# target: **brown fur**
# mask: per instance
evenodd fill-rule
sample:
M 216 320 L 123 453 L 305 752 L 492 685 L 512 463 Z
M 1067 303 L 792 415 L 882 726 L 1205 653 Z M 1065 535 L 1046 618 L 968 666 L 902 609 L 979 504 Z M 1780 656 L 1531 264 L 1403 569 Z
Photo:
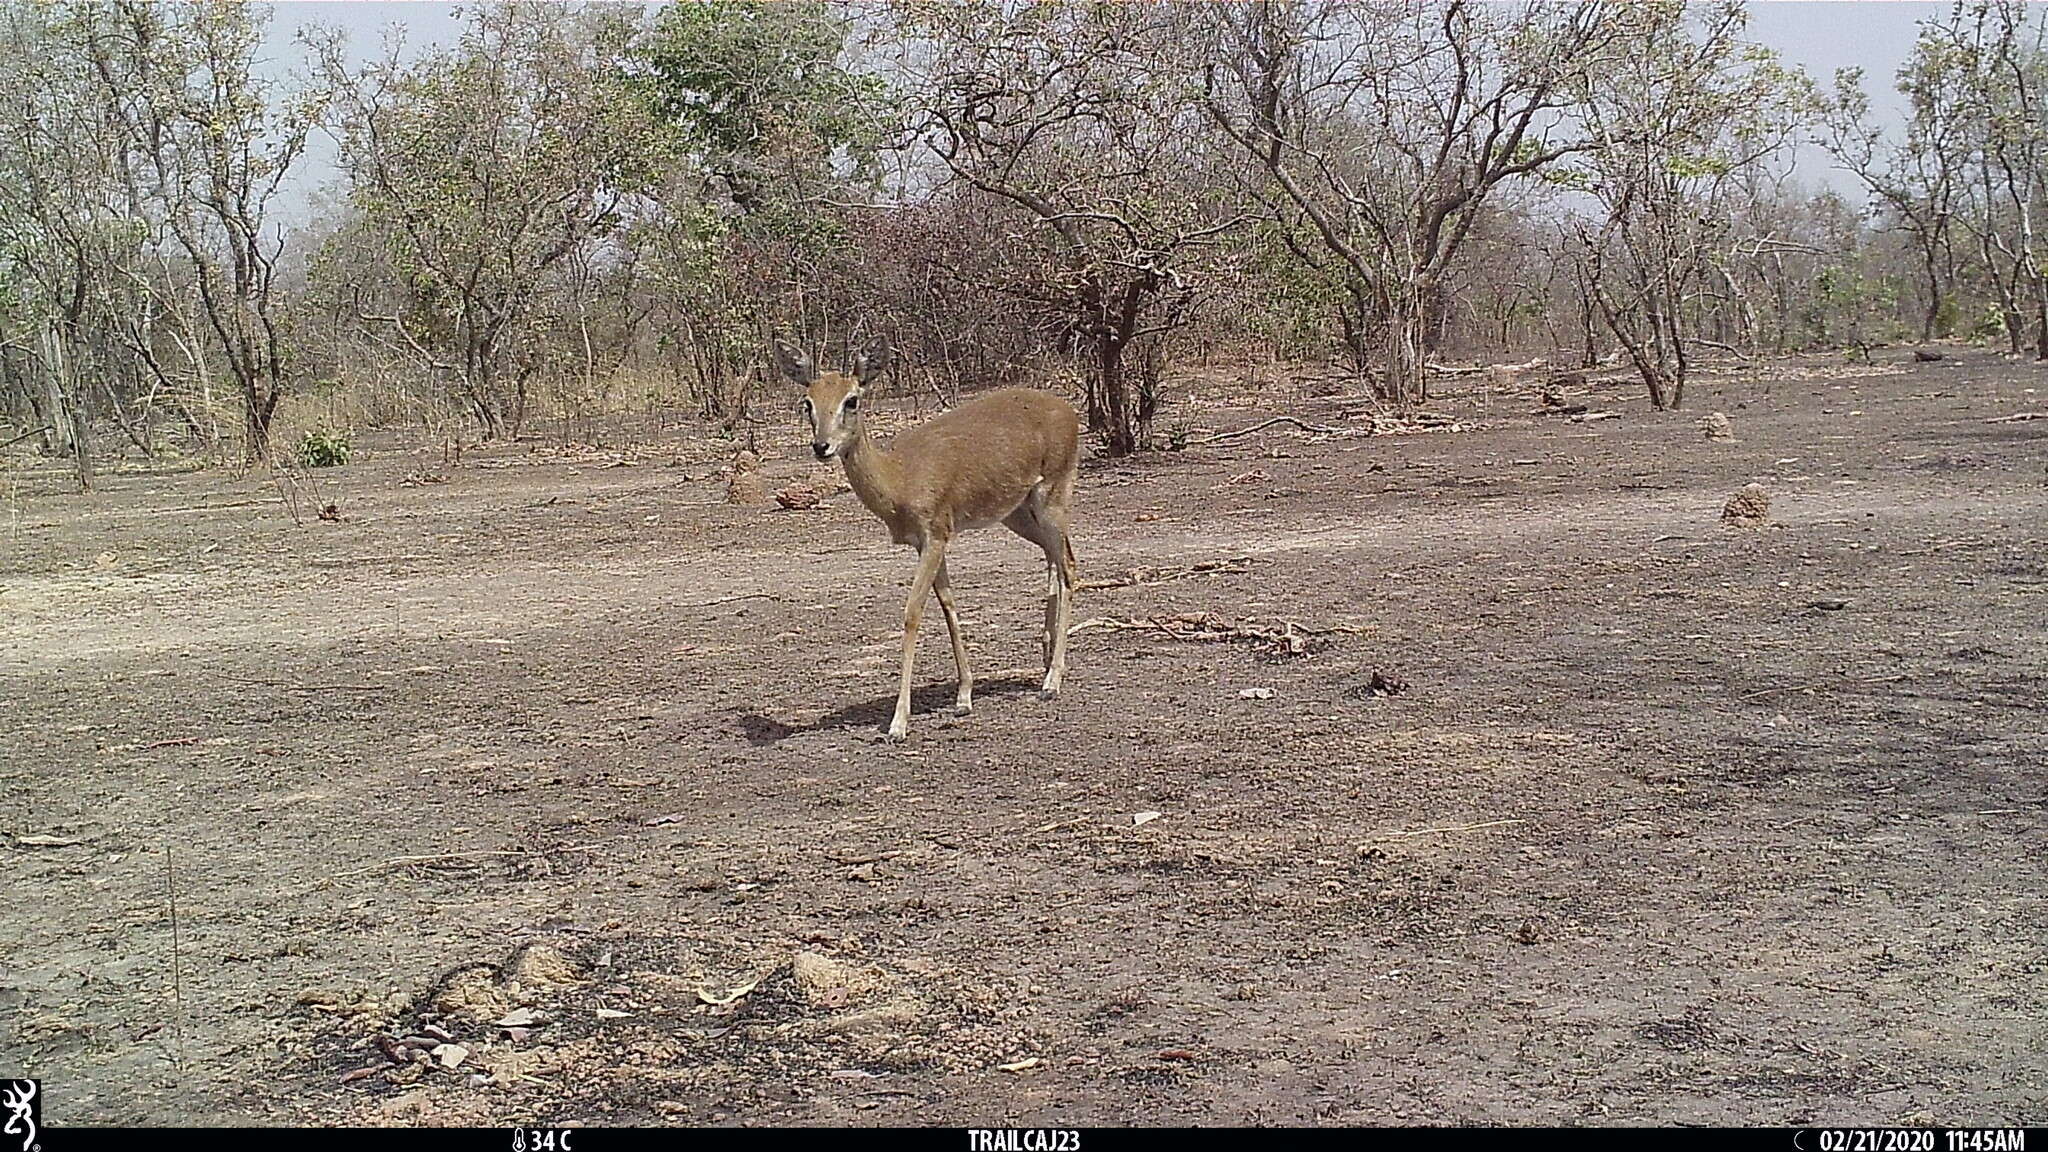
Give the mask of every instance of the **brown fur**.
M 786 374 L 804 386 L 815 451 L 823 458 L 837 458 L 860 501 L 887 526 L 894 541 L 916 547 L 921 557 L 905 613 L 904 659 L 891 737 L 902 738 L 907 730 L 916 637 L 926 596 L 935 591 L 947 623 L 959 677 L 958 710 L 971 711 L 972 681 L 945 562 L 945 550 L 956 533 L 1000 522 L 1044 551 L 1049 576 L 1042 649 L 1046 665 L 1045 694 L 1055 694 L 1061 685 L 1076 568 L 1069 538 L 1069 512 L 1079 454 L 1079 419 L 1071 406 L 1056 396 L 1028 389 L 1003 389 L 976 398 L 898 435 L 885 449 L 867 438 L 858 403 L 864 381 L 880 364 L 863 356 L 854 374 L 814 371 L 808 360 L 778 345 L 776 354 Z

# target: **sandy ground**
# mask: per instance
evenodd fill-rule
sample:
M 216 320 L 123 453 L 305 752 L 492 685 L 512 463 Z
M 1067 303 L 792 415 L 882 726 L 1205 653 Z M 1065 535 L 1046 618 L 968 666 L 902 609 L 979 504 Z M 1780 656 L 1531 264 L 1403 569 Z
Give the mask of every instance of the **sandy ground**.
M 0 1071 L 42 1076 L 51 1123 L 1205 1123 L 2042 1122 L 2048 1089 L 2048 421 L 1989 422 L 2048 405 L 2048 373 L 1983 355 L 1928 365 L 1883 352 L 1874 366 L 1792 361 L 1700 381 L 1690 413 L 1654 416 L 1621 385 L 1585 398 L 1624 417 L 1585 424 L 1538 416 L 1532 389 L 1446 399 L 1461 427 L 1405 436 L 1305 436 L 1290 428 L 1083 472 L 1076 538 L 1085 579 L 1150 578 L 1081 594 L 1076 619 L 1211 613 L 1233 622 L 1328 629 L 1305 652 L 1097 627 L 1076 634 L 1065 696 L 1036 697 L 1041 572 L 1035 549 L 997 530 L 963 539 L 951 563 L 981 684 L 974 715 L 956 719 L 940 618 L 928 616 L 911 740 L 883 743 L 909 559 L 845 493 L 806 513 L 725 504 L 720 444 L 672 438 L 596 449 L 522 443 L 446 468 L 393 446 L 317 476 L 299 525 L 261 476 L 113 474 L 88 498 L 13 453 L 0 512 Z M 1329 403 L 1212 388 L 1179 404 L 1171 420 L 1230 430 L 1279 410 L 1342 425 Z M 793 423 L 767 446 L 770 485 L 822 478 Z M 1773 495 L 1765 527 L 1723 527 L 1725 497 L 1754 480 Z M 1732 417 L 1734 441 L 1706 441 L 1694 421 L 1713 408 Z

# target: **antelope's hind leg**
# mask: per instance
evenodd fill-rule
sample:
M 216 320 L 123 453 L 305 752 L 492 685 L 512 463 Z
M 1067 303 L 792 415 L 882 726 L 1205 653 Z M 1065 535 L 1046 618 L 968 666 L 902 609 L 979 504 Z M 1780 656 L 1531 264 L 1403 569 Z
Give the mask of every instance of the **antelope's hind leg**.
M 942 558 L 937 568 L 933 586 L 947 626 L 958 675 L 958 684 L 955 709 L 959 715 L 969 715 L 972 711 L 973 678 L 958 617 L 947 566 Z
M 1066 636 L 1071 610 L 1071 594 L 1075 576 L 1074 560 L 1061 517 L 1048 506 L 1044 489 L 1036 489 L 1020 508 L 1003 522 L 1011 530 L 1040 547 L 1045 555 L 1047 571 L 1047 589 L 1041 647 L 1046 674 L 1041 694 L 1049 698 L 1059 693 L 1065 665 Z

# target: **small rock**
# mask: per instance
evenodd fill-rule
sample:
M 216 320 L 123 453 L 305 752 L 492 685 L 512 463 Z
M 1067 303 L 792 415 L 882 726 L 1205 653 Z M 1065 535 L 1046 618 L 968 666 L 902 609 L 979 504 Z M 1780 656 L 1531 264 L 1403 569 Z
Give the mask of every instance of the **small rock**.
M 1141 826 L 1159 818 L 1163 814 L 1157 811 L 1145 811 L 1134 814 L 1133 819 L 1133 826 Z
M 727 503 L 745 507 L 766 506 L 772 499 L 765 482 L 756 471 L 736 471 L 729 481 L 726 494 Z
M 1733 439 L 1732 425 L 1728 417 L 1723 412 L 1715 411 L 1700 419 L 1699 426 L 1707 440 L 1714 441 L 1725 441 Z
M 1269 688 L 1247 688 L 1239 691 L 1238 696 L 1243 699 L 1271 699 L 1275 692 Z
M 792 962 L 792 976 L 797 987 L 809 1004 L 827 1007 L 844 1007 L 860 994 L 874 989 L 879 984 L 875 973 L 854 968 L 819 954 L 807 951 L 797 953 Z
M 511 966 L 508 975 L 509 979 L 527 988 L 539 988 L 571 986 L 582 982 L 581 967 L 567 957 L 558 946 L 544 941 L 537 941 L 527 946 Z
M 815 487 L 803 484 L 793 484 L 778 491 L 775 495 L 776 502 L 785 510 L 804 510 L 816 507 L 821 501 L 822 497 Z
M 1760 483 L 1749 483 L 1732 495 L 1724 506 L 1721 517 L 1724 523 L 1744 525 L 1759 525 L 1767 519 L 1770 507 L 1770 494 Z
M 459 1067 L 469 1055 L 469 1050 L 464 1046 L 453 1044 L 443 1044 L 433 1049 L 431 1053 L 434 1060 L 443 1068 L 452 1069 Z
M 1945 353 L 1929 349 L 1922 348 L 1914 350 L 1914 359 L 1919 362 L 1939 362 L 1947 358 Z
M 683 890 L 705 892 L 714 891 L 724 886 L 724 881 L 721 876 L 705 869 L 684 865 L 677 869 L 677 887 Z
M 1409 685 L 1405 678 L 1393 671 L 1375 668 L 1366 686 L 1367 694 L 1375 696 L 1393 696 L 1407 691 Z
M 482 968 L 471 968 L 455 974 L 435 997 L 432 1007 L 439 1014 L 460 1020 L 488 1021 L 496 1019 L 506 1013 L 510 1007 L 505 991 L 499 987 L 488 971 Z M 425 1030 L 431 1035 L 434 1025 Z

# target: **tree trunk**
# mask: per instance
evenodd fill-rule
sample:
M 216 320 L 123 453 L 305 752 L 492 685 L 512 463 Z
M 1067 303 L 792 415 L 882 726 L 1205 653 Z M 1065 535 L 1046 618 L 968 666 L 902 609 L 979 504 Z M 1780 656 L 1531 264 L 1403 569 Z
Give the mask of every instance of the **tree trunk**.
M 68 449 L 74 460 L 80 491 L 89 492 L 93 489 L 94 471 L 89 433 L 90 419 L 85 397 L 78 392 L 73 377 L 70 350 L 62 333 L 55 326 L 44 329 L 41 335 L 46 387 L 53 411 L 52 428 L 60 431 L 56 439 Z
M 1425 318 L 1419 300 L 1409 293 L 1390 302 L 1386 326 L 1385 359 L 1382 367 L 1381 398 L 1404 408 L 1427 400 Z
M 254 385 L 245 385 L 245 434 L 247 438 L 245 449 L 247 461 L 252 464 L 267 463 L 272 459 L 271 426 L 278 399 L 276 392 L 264 397 Z
M 1105 333 L 1097 339 L 1097 374 L 1096 389 L 1099 393 L 1103 428 L 1110 455 L 1114 457 L 1129 455 L 1136 450 L 1137 443 L 1132 421 L 1123 361 L 1125 346 L 1121 338 L 1113 333 Z
M 2036 347 L 2036 361 L 2048 361 L 2048 278 L 2035 275 Z
M 1922 342 L 1927 343 L 1934 339 L 1942 305 L 1939 270 L 1934 250 L 1929 246 L 1924 253 L 1929 296 L 1922 327 Z

